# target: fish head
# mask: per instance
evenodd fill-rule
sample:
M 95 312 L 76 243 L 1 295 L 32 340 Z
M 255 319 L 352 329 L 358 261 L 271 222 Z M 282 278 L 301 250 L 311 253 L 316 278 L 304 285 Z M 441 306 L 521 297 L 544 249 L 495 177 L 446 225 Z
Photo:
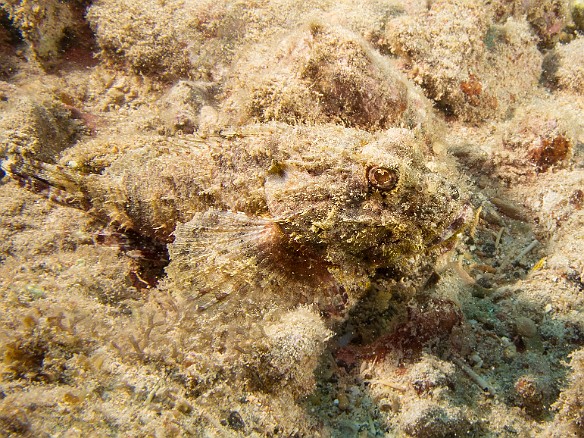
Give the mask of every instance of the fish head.
M 310 152 L 319 159 L 293 161 L 280 166 L 266 178 L 265 188 L 268 206 L 283 234 L 300 249 L 320 256 L 333 265 L 344 266 L 358 266 L 370 276 L 382 272 L 389 272 L 392 276 L 402 277 L 419 268 L 420 264 L 428 260 L 428 255 L 445 246 L 470 218 L 471 210 L 457 183 L 451 178 L 430 169 L 427 162 L 416 146 L 419 142 L 409 130 L 393 129 L 368 144 L 351 144 L 325 145 Z

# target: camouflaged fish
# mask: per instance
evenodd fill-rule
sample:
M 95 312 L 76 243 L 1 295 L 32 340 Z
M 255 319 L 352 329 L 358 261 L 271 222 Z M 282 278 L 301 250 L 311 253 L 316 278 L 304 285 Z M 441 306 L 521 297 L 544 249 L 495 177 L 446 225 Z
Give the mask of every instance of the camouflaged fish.
M 133 137 L 131 146 L 120 146 L 117 153 L 106 159 L 76 153 L 75 147 L 64 153 L 59 164 L 49 165 L 16 155 L 4 162 L 3 167 L 9 175 L 38 191 L 44 191 L 60 202 L 85 209 L 118 228 L 132 231 L 168 245 L 170 263 L 166 270 L 171 285 L 192 294 L 201 310 L 237 299 L 249 302 L 267 299 L 288 306 L 314 302 L 326 315 L 342 315 L 372 286 L 426 274 L 435 257 L 462 227 L 469 215 L 469 209 L 454 183 L 429 169 L 419 141 L 411 131 L 397 128 L 374 134 L 339 126 L 297 127 L 280 124 L 253 125 L 240 131 L 202 138 L 195 135 L 176 138 L 144 136 Z

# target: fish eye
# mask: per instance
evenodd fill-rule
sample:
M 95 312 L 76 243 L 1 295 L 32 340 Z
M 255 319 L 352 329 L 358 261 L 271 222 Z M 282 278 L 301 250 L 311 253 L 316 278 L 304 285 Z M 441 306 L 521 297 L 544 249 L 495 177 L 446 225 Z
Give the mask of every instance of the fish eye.
M 381 191 L 387 191 L 391 190 L 396 187 L 399 179 L 398 170 L 384 167 L 374 167 L 376 166 L 367 168 L 367 179 L 370 186 Z

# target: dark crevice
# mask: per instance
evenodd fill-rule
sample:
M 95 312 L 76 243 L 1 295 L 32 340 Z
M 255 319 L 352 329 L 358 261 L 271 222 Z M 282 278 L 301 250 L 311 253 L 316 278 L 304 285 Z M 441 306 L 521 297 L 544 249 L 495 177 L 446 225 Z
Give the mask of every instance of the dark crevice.
M 92 0 L 82 0 L 71 3 L 70 9 L 74 17 L 75 26 L 64 28 L 62 36 L 58 44 L 58 48 L 59 60 L 53 63 L 49 63 L 44 67 L 49 72 L 54 73 L 61 70 L 71 70 L 81 67 L 83 68 L 95 66 L 98 62 L 96 55 L 98 50 L 98 46 L 95 35 L 86 18 L 87 9 L 91 4 Z
M 24 42 L 23 37 L 19 29 L 14 24 L 8 13 L 3 9 L 0 8 L 0 80 L 9 80 L 18 70 L 18 59 L 17 57 L 18 49 L 23 46 Z
M 6 44 L 13 47 L 22 44 L 24 41 L 23 37 L 20 31 L 17 26 L 15 26 L 13 21 L 6 10 L 0 8 L 0 44 L 3 49 Z

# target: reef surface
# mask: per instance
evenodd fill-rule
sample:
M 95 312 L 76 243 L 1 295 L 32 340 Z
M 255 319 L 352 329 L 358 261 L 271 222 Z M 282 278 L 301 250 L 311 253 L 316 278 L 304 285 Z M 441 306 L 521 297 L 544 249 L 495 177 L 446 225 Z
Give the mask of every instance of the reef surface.
M 306 1 L 94 0 L 1 0 L 0 11 L 0 435 L 40 437 L 114 436 L 401 437 L 491 436 L 584 437 L 584 2 L 577 0 Z

